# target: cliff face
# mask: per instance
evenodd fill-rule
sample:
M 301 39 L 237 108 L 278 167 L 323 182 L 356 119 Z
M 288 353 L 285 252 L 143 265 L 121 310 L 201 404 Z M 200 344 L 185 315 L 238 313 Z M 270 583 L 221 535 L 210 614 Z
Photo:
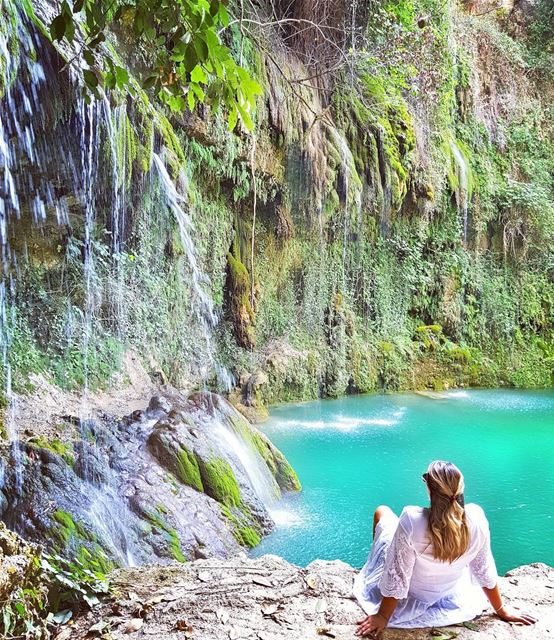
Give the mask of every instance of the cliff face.
M 188 388 L 207 378 L 224 389 L 234 382 L 238 399 L 247 405 L 384 388 L 441 387 L 458 384 L 536 386 L 551 385 L 553 168 L 548 3 L 518 3 L 493 12 L 487 2 L 464 3 L 406 0 L 352 17 L 353 50 L 346 30 L 339 41 L 348 64 L 324 70 L 303 34 L 268 28 L 241 43 L 245 60 L 264 87 L 253 135 L 227 133 L 222 118 L 203 109 L 174 117 L 137 88 L 134 99 L 116 93 L 87 107 L 71 74 L 60 71 L 65 61 L 20 9 L 4 0 L 3 41 L 9 51 L 3 88 L 6 141 L 10 141 L 10 197 L 3 243 L 5 259 L 5 335 L 14 391 L 27 393 L 37 384 L 28 375 L 39 373 L 63 388 L 105 387 L 121 368 L 122 352 L 134 347 L 153 374 Z M 46 2 L 35 3 L 36 14 L 46 23 L 53 13 Z M 354 54 L 359 33 L 366 48 Z M 231 47 L 241 39 L 233 31 Z

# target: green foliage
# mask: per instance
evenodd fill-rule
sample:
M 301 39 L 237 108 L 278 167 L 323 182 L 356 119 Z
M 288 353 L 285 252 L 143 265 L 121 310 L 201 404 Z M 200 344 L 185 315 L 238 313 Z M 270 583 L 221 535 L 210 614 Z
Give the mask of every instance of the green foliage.
M 554 76 L 554 6 L 550 0 L 538 0 L 534 9 L 534 15 L 528 30 L 529 32 L 529 51 L 528 62 L 534 69 L 543 74 L 546 79 L 551 81 Z
M 49 585 L 49 607 L 51 611 L 58 612 L 64 608 L 74 607 L 83 601 L 91 608 L 99 603 L 99 598 L 109 592 L 109 582 L 106 575 L 105 558 L 97 557 L 83 547 L 81 551 L 81 558 L 69 560 L 57 555 L 43 554 L 40 560 L 40 566 L 46 575 Z
M 235 62 L 228 47 L 223 44 L 220 33 L 230 25 L 225 1 L 217 0 L 180 0 L 170 3 L 160 3 L 156 0 L 135 0 L 130 3 L 108 0 L 75 0 L 72 5 L 64 0 L 61 4 L 60 11 L 50 23 L 50 34 L 53 40 L 71 44 L 79 39 L 76 35 L 80 28 L 85 42 L 77 57 L 87 65 L 82 72 L 84 81 L 90 95 L 99 97 L 101 88 L 135 91 L 129 69 L 120 65 L 119 59 L 106 44 L 110 42 L 110 30 L 124 30 L 131 35 L 131 46 L 140 50 L 148 61 L 149 70 L 142 79 L 142 88 L 154 91 L 159 99 L 173 111 L 180 112 L 194 109 L 197 103 L 207 103 L 216 109 L 220 103 L 228 110 L 228 128 L 233 131 L 239 118 L 249 130 L 253 128 L 251 114 L 255 105 L 256 96 L 261 94 L 261 88 L 245 69 Z
M 62 624 L 70 620 L 83 603 L 92 608 L 100 602 L 100 598 L 108 594 L 110 586 L 106 573 L 106 565 L 101 557 L 96 557 L 82 547 L 80 557 L 70 561 L 60 556 L 47 554 L 39 551 L 33 559 L 30 572 L 25 576 L 25 580 L 10 596 L 8 602 L 3 602 L 0 618 L 0 633 L 3 638 L 23 638 L 31 640 L 48 640 L 52 625 Z
M 47 597 L 48 591 L 40 569 L 40 554 L 32 560 L 26 574 L 18 587 L 10 593 L 8 600 L 1 602 L 0 621 L 0 637 L 5 638 L 23 638 L 31 640 L 47 640 L 50 635 L 48 629 L 48 602 Z M 13 567 L 7 567 L 7 571 L 17 570 Z
M 54 36 L 72 39 L 71 22 L 84 15 L 89 84 L 134 92 L 133 104 L 115 128 L 117 164 L 128 180 L 128 253 L 112 257 L 104 223 L 109 214 L 99 206 L 92 246 L 96 260 L 93 290 L 112 292 L 120 285 L 125 304 L 121 317 L 115 318 L 107 298 L 94 311 L 94 326 L 86 355 L 83 351 L 82 231 L 78 215 L 72 215 L 73 235 L 51 251 L 49 268 L 18 261 L 23 271 L 13 318 L 11 360 L 16 391 L 33 391 L 28 374 L 39 371 L 64 388 L 79 388 L 87 377 L 94 387 L 103 387 L 120 365 L 120 350 L 129 346 L 154 359 L 173 383 L 192 378 L 189 366 L 201 341 L 191 323 L 194 313 L 187 256 L 158 186 L 141 191 L 158 140 L 166 152 L 169 172 L 185 189 L 199 263 L 210 278 L 209 293 L 224 313 L 213 340 L 218 356 L 238 377 L 263 367 L 269 379 L 256 393 L 259 403 L 312 398 L 325 394 L 456 384 L 546 384 L 549 359 L 534 341 L 535 334 L 547 345 L 552 342 L 553 274 L 552 242 L 554 154 L 548 86 L 541 87 L 546 70 L 531 60 L 542 49 L 550 57 L 549 3 L 538 1 L 536 16 L 523 36 L 510 34 L 510 25 L 494 16 L 475 18 L 440 0 L 394 0 L 370 5 L 363 46 L 347 52 L 349 71 L 335 83 L 330 108 L 317 116 L 302 116 L 304 131 L 292 145 L 288 137 L 292 116 L 274 105 L 261 111 L 256 134 L 258 207 L 254 272 L 249 274 L 252 191 L 248 140 L 229 135 L 223 114 L 198 119 L 183 117 L 178 129 L 148 97 L 150 91 L 181 109 L 198 84 L 210 102 L 210 84 L 227 81 L 206 69 L 211 57 L 187 70 L 187 55 L 197 56 L 194 40 L 212 28 L 229 46 L 226 56 L 242 47 L 245 60 L 257 59 L 250 42 L 221 18 L 222 4 L 192 26 L 185 20 L 202 2 L 178 3 L 170 8 L 137 1 L 105 13 L 106 2 L 62 5 Z M 488 104 L 504 105 L 490 120 L 471 104 L 479 65 L 496 63 L 516 75 L 497 74 Z M 455 195 L 460 186 L 450 143 L 454 141 L 468 165 L 469 237 L 464 246 Z M 520 74 L 534 91 L 515 105 L 502 100 L 502 91 Z M 181 476 L 196 489 L 204 486 L 189 456 L 181 460 Z M 467 42 L 482 41 L 484 58 L 478 62 Z M 185 49 L 170 37 L 184 28 Z M 146 90 L 134 81 L 145 67 Z M 312 179 L 321 181 L 321 193 L 313 198 Z M 166 24 L 161 19 L 170 12 L 179 19 Z M 287 93 L 287 87 L 275 84 L 275 96 Z M 267 85 L 267 78 L 261 61 L 257 70 Z M 111 167 L 112 154 L 105 149 L 102 156 Z M 440 335 L 424 328 L 440 324 Z M 91 43 L 102 32 L 107 42 Z

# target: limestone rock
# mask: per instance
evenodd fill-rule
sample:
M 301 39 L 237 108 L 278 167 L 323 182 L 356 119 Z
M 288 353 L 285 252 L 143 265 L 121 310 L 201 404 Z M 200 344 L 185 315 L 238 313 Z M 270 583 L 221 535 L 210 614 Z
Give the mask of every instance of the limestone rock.
M 254 560 L 243 556 L 225 560 L 198 560 L 185 566 L 155 567 L 121 570 L 113 576 L 114 592 L 125 595 L 130 591 L 136 594 L 146 613 L 143 626 L 137 638 L 156 637 L 173 640 L 189 637 L 204 640 L 220 640 L 228 638 L 250 638 L 254 640 L 315 640 L 319 638 L 354 639 L 355 621 L 365 616 L 351 594 L 355 569 L 340 561 L 316 561 L 305 568 L 297 567 L 276 556 L 264 556 Z M 512 626 L 501 621 L 489 611 L 474 621 L 475 626 L 459 625 L 439 630 L 386 630 L 382 640 L 432 640 L 439 637 L 463 640 L 501 640 L 518 639 L 549 640 L 554 632 L 554 569 L 543 564 L 535 564 L 516 568 L 499 581 L 506 603 L 534 615 L 540 622 L 531 627 Z M 93 613 L 96 618 L 109 622 L 112 640 L 124 639 L 126 623 L 137 607 L 137 602 L 126 597 L 106 603 Z M 71 638 L 84 638 L 91 622 L 89 617 L 86 621 L 77 620 Z M 191 635 L 183 635 L 185 625 Z
M 238 553 L 240 545 L 253 546 L 274 526 L 266 505 L 283 491 L 298 490 L 300 486 L 294 472 L 284 457 L 265 436 L 252 427 L 224 398 L 207 392 L 187 396 L 165 386 L 162 393 L 153 397 L 146 411 L 136 412 L 121 420 L 108 417 L 77 422 L 75 435 L 67 440 L 36 438 L 17 444 L 21 462 L 21 496 L 18 487 L 11 447 L 0 446 L 0 471 L 5 468 L 5 481 L 0 492 L 0 518 L 11 528 L 30 540 L 68 557 L 78 557 L 83 548 L 116 564 L 183 561 L 200 557 L 228 557 Z

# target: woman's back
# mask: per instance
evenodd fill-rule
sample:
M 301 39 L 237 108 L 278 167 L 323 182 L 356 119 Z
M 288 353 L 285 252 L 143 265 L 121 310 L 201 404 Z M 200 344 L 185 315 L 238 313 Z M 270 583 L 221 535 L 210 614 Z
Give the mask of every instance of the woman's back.
M 432 602 L 440 595 L 454 590 L 459 580 L 464 578 L 469 569 L 481 586 L 493 586 L 496 582 L 496 571 L 492 555 L 489 551 L 489 532 L 488 523 L 482 508 L 475 504 L 467 504 L 465 508 L 466 519 L 469 530 L 469 544 L 465 553 L 451 563 L 437 560 L 434 556 L 428 523 L 428 508 L 409 506 L 404 509 L 400 517 L 398 526 L 405 532 L 404 543 L 413 548 L 414 562 L 409 587 L 409 594 L 423 601 Z

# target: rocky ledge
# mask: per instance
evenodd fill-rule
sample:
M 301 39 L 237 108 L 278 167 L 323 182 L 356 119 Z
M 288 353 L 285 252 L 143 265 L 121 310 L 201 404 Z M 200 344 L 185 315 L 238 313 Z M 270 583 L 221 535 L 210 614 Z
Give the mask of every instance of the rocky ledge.
M 72 626 L 67 626 L 57 635 L 58 639 L 101 637 L 112 640 L 127 638 L 146 638 L 215 640 L 248 638 L 254 640 L 315 640 L 319 638 L 354 639 L 355 621 L 364 615 L 351 596 L 352 584 L 356 570 L 341 561 L 315 561 L 306 568 L 297 567 L 276 556 L 249 559 L 244 554 L 228 560 L 198 560 L 186 565 L 154 566 L 120 570 L 113 575 L 113 598 L 88 614 L 76 619 Z M 531 564 L 514 569 L 501 579 L 501 588 L 506 601 L 512 606 L 527 611 L 540 620 L 534 627 L 513 626 L 502 622 L 488 612 L 471 623 L 439 629 L 404 630 L 387 629 L 383 640 L 446 640 L 452 638 L 463 640 L 482 638 L 498 640 L 515 638 L 554 639 L 554 569 L 543 564 Z

